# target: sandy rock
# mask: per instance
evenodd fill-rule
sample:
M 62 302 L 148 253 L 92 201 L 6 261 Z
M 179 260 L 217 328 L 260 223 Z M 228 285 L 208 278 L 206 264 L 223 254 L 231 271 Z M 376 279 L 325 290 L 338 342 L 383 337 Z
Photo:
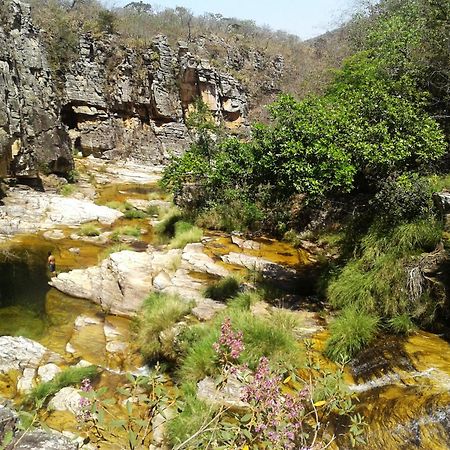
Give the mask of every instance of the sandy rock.
M 183 251 L 182 257 L 183 263 L 183 267 L 196 271 L 224 277 L 228 275 L 228 270 L 214 262 L 214 260 L 204 253 L 204 248 L 203 244 L 199 243 L 192 243 L 186 245 Z
M 37 372 L 41 382 L 47 382 L 52 380 L 56 375 L 57 374 L 61 372 L 61 370 L 56 364 L 50 363 L 39 367 Z
M 46 239 L 57 240 L 64 239 L 65 237 L 65 235 L 63 231 L 61 230 L 49 230 L 43 234 L 43 237 Z
M 219 389 L 216 385 L 215 381 L 211 378 L 207 377 L 197 383 L 197 395 L 199 399 L 211 404 L 218 406 L 223 406 L 227 408 L 243 410 L 247 408 L 249 405 L 241 400 L 243 393 L 243 386 L 234 375 L 230 375 L 227 380 L 224 386 Z
M 75 415 L 79 414 L 82 410 L 80 403 L 81 397 L 79 390 L 72 387 L 64 387 L 51 399 L 48 405 L 48 410 L 63 411 L 68 411 Z
M 22 337 L 0 336 L 0 372 L 6 373 L 11 370 L 18 370 L 28 368 L 36 369 L 39 366 L 46 362 L 62 362 L 61 357 L 40 344 L 27 338 Z
M 243 239 L 238 236 L 233 234 L 231 237 L 231 241 L 240 248 L 245 249 L 257 250 L 261 249 L 261 244 L 255 241 L 251 240 L 247 240 Z
M 36 372 L 34 368 L 25 368 L 22 377 L 18 379 L 17 386 L 17 390 L 22 393 L 30 393 L 33 388 L 33 382 Z
M 153 285 L 156 290 L 161 291 L 168 287 L 172 285 L 172 281 L 170 276 L 166 271 L 162 271 L 154 278 L 153 283 Z
M 197 306 L 192 309 L 192 313 L 195 317 L 201 321 L 207 321 L 212 319 L 216 314 L 225 309 L 226 309 L 226 305 L 217 301 L 208 298 L 197 300 Z
M 50 433 L 46 432 L 47 431 L 36 429 L 38 430 L 28 431 L 22 434 L 18 434 L 13 445 L 14 450 L 78 450 L 78 444 L 66 437 L 61 433 L 54 431 Z
M 83 223 L 97 221 L 103 224 L 110 224 L 124 215 L 120 212 L 107 207 L 97 205 L 91 201 L 64 197 L 59 195 L 18 188 L 11 188 L 0 207 L 0 233 L 10 235 L 21 233 L 30 233 L 53 228 L 58 225 L 77 226 Z

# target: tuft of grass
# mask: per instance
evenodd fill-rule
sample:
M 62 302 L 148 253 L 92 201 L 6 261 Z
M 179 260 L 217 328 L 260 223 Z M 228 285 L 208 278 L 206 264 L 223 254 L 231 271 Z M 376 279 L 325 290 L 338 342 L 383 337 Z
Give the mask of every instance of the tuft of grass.
M 390 230 L 383 230 L 376 226 L 372 226 L 361 241 L 360 252 L 344 266 L 338 274 L 334 273 L 334 278 L 329 282 L 327 292 L 330 303 L 337 308 L 343 308 L 351 306 L 369 313 L 376 313 L 386 317 L 395 317 L 406 313 L 411 316 L 419 318 L 423 314 L 423 321 L 430 322 L 433 309 L 424 304 L 428 301 L 425 295 L 418 303 L 409 301 L 407 286 L 407 267 L 425 251 L 433 250 L 442 236 L 442 225 L 433 218 L 398 225 Z
M 243 292 L 238 294 L 232 298 L 227 302 L 228 307 L 234 309 L 246 311 L 250 310 L 251 305 L 263 299 L 262 293 L 259 291 L 249 291 Z
M 281 328 L 272 322 L 270 318 L 258 317 L 249 312 L 238 309 L 227 309 L 227 311 L 217 316 L 214 321 L 192 327 L 180 336 L 185 348 L 186 355 L 181 364 L 178 373 L 179 377 L 184 380 L 197 381 L 209 375 L 213 376 L 218 374 L 219 370 L 213 345 L 219 338 L 221 325 L 226 317 L 230 317 L 233 329 L 242 331 L 245 348 L 239 359 L 241 363 L 247 363 L 251 369 L 255 369 L 261 357 L 266 356 L 274 368 L 283 367 L 299 367 L 302 362 L 302 355 L 294 334 L 290 331 Z
M 176 415 L 174 419 L 169 421 L 167 425 L 169 440 L 173 447 L 180 444 L 196 433 L 207 423 L 211 420 L 216 411 L 215 407 L 204 402 L 198 399 L 197 394 L 197 387 L 195 383 L 183 383 L 181 388 L 183 400 L 183 408 L 181 412 Z
M 161 342 L 160 335 L 162 331 L 168 331 L 182 318 L 189 313 L 192 307 L 192 303 L 187 303 L 176 296 L 158 293 L 152 293 L 144 302 L 141 312 L 137 318 L 137 332 L 136 341 L 141 353 L 145 359 L 151 361 L 163 357 L 170 359 L 174 357 L 172 346 Z
M 182 221 L 178 221 L 175 225 L 175 235 L 171 240 L 169 244 L 169 248 L 184 248 L 187 244 L 196 242 L 200 242 L 203 235 L 203 233 L 201 229 L 193 225 L 188 222 Z
M 417 328 L 408 314 L 402 314 L 397 316 L 390 318 L 387 322 L 388 327 L 396 334 L 409 334 L 416 330 Z
M 141 236 L 141 230 L 139 227 L 129 226 L 126 226 L 118 228 L 111 234 L 111 240 L 115 241 L 119 240 L 121 236 L 129 236 L 136 237 L 136 238 Z
M 113 245 L 105 249 L 101 252 L 99 253 L 98 258 L 99 262 L 107 258 L 111 254 L 127 250 L 132 250 L 132 248 L 128 245 L 123 243 L 120 243 Z
M 233 297 L 237 295 L 240 287 L 240 281 L 235 277 L 230 275 L 207 287 L 204 292 L 205 297 L 211 298 L 215 300 L 224 301 Z
M 26 403 L 31 403 L 37 406 L 38 404 L 42 405 L 48 397 L 53 395 L 63 388 L 67 386 L 79 384 L 83 379 L 88 378 L 92 380 L 94 378 L 98 375 L 98 367 L 93 365 L 86 367 L 71 367 L 57 374 L 54 379 L 48 382 L 42 383 L 35 387 L 30 393 L 26 399 Z
M 124 202 L 115 201 L 112 201 L 108 202 L 104 205 L 110 208 L 120 210 L 118 211 L 124 212 L 126 209 Z
M 78 234 L 82 236 L 87 236 L 92 237 L 101 235 L 100 234 L 100 229 L 94 225 L 92 224 L 85 224 L 81 226 L 81 227 Z
M 158 235 L 163 236 L 170 238 L 175 235 L 175 227 L 176 223 L 182 219 L 182 215 L 179 209 L 174 207 L 159 212 L 161 213 L 160 222 L 155 226 L 155 230 Z
M 450 174 L 439 175 L 434 175 L 429 178 L 430 185 L 433 192 L 440 192 L 446 190 L 450 190 Z
M 379 324 L 379 317 L 360 311 L 352 307 L 348 307 L 343 310 L 330 326 L 330 336 L 326 344 L 325 353 L 327 357 L 334 361 L 345 361 L 351 358 L 370 343 L 377 333 Z
M 67 197 L 71 195 L 75 192 L 76 188 L 75 187 L 73 184 L 64 184 L 59 190 L 59 194 L 65 197 Z
M 124 211 L 124 217 L 128 219 L 142 219 L 147 217 L 149 215 L 145 212 L 134 208 L 132 209 L 128 209 Z

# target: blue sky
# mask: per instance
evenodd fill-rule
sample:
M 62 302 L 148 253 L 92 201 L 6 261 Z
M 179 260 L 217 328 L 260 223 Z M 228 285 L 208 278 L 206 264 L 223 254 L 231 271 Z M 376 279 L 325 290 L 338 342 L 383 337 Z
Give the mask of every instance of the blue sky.
M 355 1 L 347 0 L 216 0 L 144 0 L 144 2 L 149 3 L 156 7 L 169 7 L 182 6 L 189 9 L 196 15 L 206 12 L 219 13 L 226 17 L 235 17 L 241 19 L 249 19 L 254 21 L 259 25 L 268 25 L 275 30 L 283 30 L 297 35 L 304 39 L 316 36 L 336 27 L 340 20 L 349 11 L 351 6 Z M 110 6 L 124 6 L 133 0 L 103 0 Z

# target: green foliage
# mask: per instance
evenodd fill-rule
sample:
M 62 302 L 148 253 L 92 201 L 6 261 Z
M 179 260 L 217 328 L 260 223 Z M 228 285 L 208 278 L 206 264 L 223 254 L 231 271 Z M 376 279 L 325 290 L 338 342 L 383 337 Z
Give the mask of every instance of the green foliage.
M 169 248 L 183 248 L 189 243 L 200 242 L 203 235 L 203 233 L 201 229 L 193 225 L 188 222 L 183 221 L 179 221 L 174 224 L 175 231 L 175 235 L 171 240 L 169 244 Z
M 402 315 L 395 316 L 389 319 L 387 323 L 389 328 L 397 334 L 409 334 L 417 328 L 413 322 L 408 314 L 400 314 Z
M 111 235 L 111 240 L 116 241 L 120 240 L 121 236 L 129 236 L 137 238 L 141 236 L 141 230 L 139 227 L 133 226 L 124 226 L 116 229 L 115 229 Z
M 450 100 L 450 71 L 448 63 L 450 56 L 449 35 L 448 31 L 449 9 L 448 0 L 441 1 L 427 0 L 383 0 L 376 5 L 372 14 L 360 17 L 355 22 L 360 33 L 359 40 L 359 47 L 374 53 L 382 63 L 383 69 L 391 78 L 398 80 L 409 78 L 421 89 L 428 92 L 430 100 L 427 108 L 432 111 L 449 131 L 448 124 L 444 117 L 448 114 Z
M 430 300 L 429 295 L 422 295 L 420 302 L 411 302 L 407 286 L 407 273 L 406 268 L 410 265 L 425 251 L 433 250 L 440 239 L 442 234 L 442 224 L 433 218 L 408 223 L 404 223 L 390 229 L 375 222 L 367 233 L 362 237 L 354 259 L 349 260 L 343 268 L 328 285 L 328 297 L 332 305 L 338 308 L 353 307 L 359 310 L 371 313 L 376 313 L 385 317 L 392 317 L 406 313 L 427 322 L 433 319 L 428 315 L 432 309 L 429 304 Z
M 101 235 L 100 234 L 100 229 L 94 225 L 92 224 L 85 224 L 81 226 L 79 231 L 79 235 L 83 236 L 87 236 L 92 237 Z
M 335 361 L 341 361 L 350 359 L 354 356 L 362 349 L 369 344 L 376 334 L 378 329 L 379 321 L 378 317 L 358 310 L 353 307 L 348 307 L 343 310 L 330 326 L 330 337 L 327 341 L 325 353 L 329 358 Z
M 188 314 L 192 307 L 192 304 L 186 302 L 175 296 L 156 293 L 152 293 L 144 302 L 141 313 L 136 317 L 137 325 L 137 336 L 136 341 L 142 355 L 148 360 L 154 360 L 162 357 L 173 358 L 173 349 L 160 340 L 160 335 L 163 331 L 167 332 L 183 317 Z
M 148 376 L 136 376 L 126 373 L 127 380 L 123 381 L 112 396 L 108 396 L 108 387 L 102 387 L 95 391 L 90 384 L 84 382 L 82 387 L 84 400 L 84 406 L 82 414 L 79 418 L 79 426 L 87 432 L 90 440 L 97 448 L 110 447 L 112 442 L 120 448 L 132 450 L 136 450 L 149 447 L 153 419 L 160 413 L 164 418 L 168 413 L 169 403 L 168 392 L 163 375 L 158 364 Z
M 125 218 L 130 219 L 138 219 L 145 218 L 149 215 L 146 212 L 138 210 L 139 209 L 134 208 L 131 204 L 127 202 L 112 201 L 107 203 L 106 202 L 106 206 L 113 209 L 116 209 L 123 213 Z
M 59 190 L 59 194 L 65 197 L 71 196 L 76 190 L 76 188 L 74 185 L 70 184 L 64 184 Z
M 182 220 L 182 215 L 179 209 L 174 207 L 169 209 L 164 212 L 159 223 L 155 226 L 155 230 L 160 236 L 171 237 L 175 236 L 175 226 L 178 221 Z
M 92 380 L 94 378 L 98 375 L 98 368 L 95 366 L 90 366 L 86 367 L 72 367 L 64 370 L 56 375 L 53 380 L 37 385 L 29 394 L 25 401 L 33 404 L 37 406 L 43 405 L 47 398 L 55 394 L 64 387 L 79 384 L 82 380 L 87 378 Z
M 181 411 L 174 419 L 168 422 L 168 435 L 170 442 L 175 446 L 184 442 L 200 430 L 205 424 L 209 423 L 215 413 L 217 408 L 198 399 L 197 394 L 197 387 L 196 383 L 190 382 L 186 382 L 182 384 L 181 391 L 182 399 L 179 404 Z
M 108 34 L 112 34 L 115 32 L 116 16 L 113 11 L 105 10 L 100 10 L 98 14 L 97 21 L 97 25 L 100 32 Z
M 220 315 L 211 323 L 195 326 L 181 335 L 179 339 L 185 343 L 186 355 L 181 364 L 179 371 L 180 379 L 197 381 L 208 375 L 217 374 L 219 369 L 212 344 L 218 340 L 221 325 L 225 317 L 230 317 L 234 329 L 242 330 L 245 349 L 241 356 L 240 361 L 247 363 L 251 369 L 255 369 L 261 356 L 267 356 L 274 367 L 286 366 L 291 367 L 300 367 L 302 356 L 292 330 L 286 330 L 273 323 L 271 318 L 260 318 L 247 311 L 232 308 Z
M 237 294 L 237 295 L 227 301 L 227 306 L 232 309 L 234 309 L 246 311 L 250 310 L 251 305 L 257 302 L 262 300 L 263 294 L 259 291 L 246 291 Z M 208 296 L 207 294 L 204 295 Z
M 142 219 L 147 217 L 149 215 L 145 212 L 134 208 L 133 209 L 129 209 L 125 210 L 124 215 L 125 218 L 130 219 Z
M 384 66 L 384 61 L 369 51 L 359 53 L 348 59 L 340 71 L 336 71 L 334 81 L 325 96 L 312 98 L 299 102 L 289 95 L 282 95 L 270 108 L 272 125 L 255 125 L 251 141 L 247 142 L 231 139 L 194 145 L 182 156 L 173 160 L 163 175 L 163 184 L 175 194 L 182 192 L 185 183 L 197 184 L 199 193 L 194 202 L 184 205 L 198 216 L 198 224 L 224 229 L 269 227 L 279 232 L 285 230 L 290 216 L 289 211 L 283 211 L 295 196 L 304 195 L 310 203 L 314 199 L 368 189 L 373 192 L 396 172 L 399 176 L 395 184 L 386 184 L 380 198 L 384 195 L 392 201 L 406 199 L 412 202 L 425 192 L 419 178 L 401 176 L 412 171 L 421 171 L 443 156 L 446 148 L 443 134 L 435 120 L 426 113 L 427 95 L 418 89 L 413 79 L 407 76 L 399 78 L 391 77 Z
M 429 182 L 423 178 L 419 178 L 416 174 L 410 175 L 406 174 L 395 179 L 388 179 L 382 184 L 374 198 L 371 205 L 378 220 L 388 225 L 394 225 L 403 222 L 407 222 L 430 216 L 432 211 L 433 203 L 431 195 L 431 187 Z
M 205 290 L 204 295 L 215 300 L 224 301 L 236 296 L 239 290 L 240 286 L 240 281 L 236 277 L 232 276 L 228 276 L 224 278 L 209 286 Z

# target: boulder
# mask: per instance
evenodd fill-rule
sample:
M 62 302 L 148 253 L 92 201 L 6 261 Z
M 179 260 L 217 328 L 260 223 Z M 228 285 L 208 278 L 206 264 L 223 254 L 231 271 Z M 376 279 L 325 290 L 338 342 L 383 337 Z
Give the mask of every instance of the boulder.
M 11 370 L 23 370 L 27 368 L 35 369 L 47 362 L 62 362 L 61 357 L 40 344 L 24 337 L 0 336 L 0 373 L 5 373 Z

